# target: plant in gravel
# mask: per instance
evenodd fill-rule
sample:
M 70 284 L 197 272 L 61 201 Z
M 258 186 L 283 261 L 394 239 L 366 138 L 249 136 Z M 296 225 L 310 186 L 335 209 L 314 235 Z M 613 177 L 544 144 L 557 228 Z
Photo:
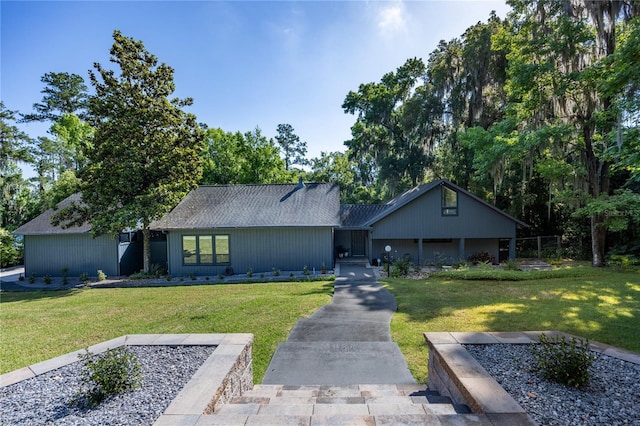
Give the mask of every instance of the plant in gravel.
M 253 276 L 253 269 L 250 267 L 249 267 L 246 274 L 248 278 Z
M 79 279 L 79 280 L 81 283 L 86 285 L 90 280 L 88 274 L 85 272 L 84 272 L 80 274 Z
M 520 271 L 520 267 L 517 261 L 513 259 L 508 259 L 508 260 L 502 263 L 504 270 L 516 271 Z
M 172 281 L 173 278 L 171 274 L 167 274 L 165 277 L 167 281 Z
M 35 281 L 36 277 L 34 273 L 33 273 L 29 276 L 28 280 L 30 284 L 33 284 Z
M 47 284 L 51 284 L 52 280 L 50 276 L 51 275 L 46 274 L 43 278 L 44 283 Z
M 135 355 L 125 347 L 120 347 L 113 349 L 108 349 L 103 355 L 95 356 L 87 350 L 85 354 L 80 354 L 79 357 L 84 364 L 81 374 L 81 383 L 83 387 L 69 405 L 76 405 L 94 407 L 107 398 L 111 396 L 139 388 L 142 380 L 141 371 L 141 366 Z
M 310 274 L 310 272 L 307 266 L 308 265 L 304 265 L 303 268 L 303 273 L 305 276 L 309 276 Z
M 412 265 L 408 257 L 402 257 L 394 262 L 393 264 L 392 277 L 402 277 L 407 276 L 412 268 Z
M 281 272 L 280 269 L 274 268 L 272 268 L 272 272 L 274 276 L 280 276 Z
M 106 279 L 107 277 L 107 276 L 101 269 L 97 270 L 97 277 L 98 281 L 102 281 Z
M 62 268 L 61 272 L 63 280 L 63 285 L 67 285 L 68 283 L 68 278 L 67 276 L 69 269 L 68 267 L 63 267 L 65 268 Z
M 189 276 L 191 280 L 196 280 L 196 277 L 194 273 L 190 273 Z
M 561 336 L 549 337 L 542 333 L 539 337 L 540 345 L 534 346 L 532 354 L 537 366 L 536 370 L 540 372 L 545 379 L 554 381 L 569 386 L 577 388 L 586 384 L 589 379 L 589 369 L 593 363 L 595 356 L 588 351 L 589 340 L 577 339 L 573 337 L 568 341 L 564 335 Z

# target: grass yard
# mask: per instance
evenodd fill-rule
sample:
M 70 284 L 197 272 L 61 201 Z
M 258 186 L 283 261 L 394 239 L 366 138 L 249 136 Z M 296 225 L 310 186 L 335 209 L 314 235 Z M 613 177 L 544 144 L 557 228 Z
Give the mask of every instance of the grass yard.
M 385 279 L 384 283 L 396 298 L 398 309 L 391 322 L 392 339 L 398 343 L 416 380 L 426 384 L 428 352 L 422 333 L 428 331 L 501 331 L 558 330 L 640 353 L 640 271 L 615 271 L 609 268 L 578 267 L 560 271 L 540 272 L 521 272 L 507 271 L 490 274 L 480 271 L 476 274 L 464 271 L 441 274 L 425 280 Z M 521 281 L 507 281 L 509 274 L 516 273 Z
M 333 282 L 305 282 L 301 283 L 275 283 L 103 289 L 93 289 L 2 293 L 0 307 L 0 374 L 126 334 L 181 333 L 254 333 L 253 355 L 255 383 L 260 383 L 278 344 L 285 341 L 291 329 L 300 317 L 308 316 L 321 306 L 330 302 L 333 289 Z

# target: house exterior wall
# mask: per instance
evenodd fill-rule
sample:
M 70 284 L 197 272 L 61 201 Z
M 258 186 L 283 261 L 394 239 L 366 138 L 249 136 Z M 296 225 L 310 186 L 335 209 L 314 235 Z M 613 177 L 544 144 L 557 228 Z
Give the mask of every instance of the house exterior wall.
M 441 190 L 437 188 L 428 192 L 377 222 L 373 226 L 372 238 L 376 240 L 385 239 L 411 239 L 422 238 L 426 239 L 445 238 L 515 238 L 516 232 L 516 225 L 513 221 L 458 191 L 458 214 L 454 216 L 441 216 Z
M 460 257 L 459 250 L 460 239 L 452 239 L 451 242 L 431 242 L 427 240 L 423 240 L 422 247 L 422 256 L 420 257 L 419 246 L 419 242 L 412 239 L 397 239 L 373 240 L 373 254 L 372 258 L 382 258 L 385 246 L 390 245 L 392 249 L 391 254 L 393 260 L 401 258 L 407 254 L 411 262 L 426 265 L 434 264 L 439 261 L 443 261 L 448 264 L 460 260 L 466 260 L 472 255 L 479 252 L 487 252 L 493 255 L 497 259 L 499 259 L 499 239 L 493 238 L 473 238 L 471 239 L 464 239 L 464 254 Z
M 273 268 L 283 271 L 301 271 L 305 265 L 311 270 L 320 271 L 323 261 L 328 268 L 332 266 L 334 248 L 333 241 L 333 229 L 329 227 L 312 227 L 308 228 L 256 228 L 234 229 L 190 230 L 168 231 L 167 246 L 169 271 L 173 276 L 188 275 L 192 273 L 196 275 L 209 275 L 214 276 L 225 272 L 226 266 L 231 266 L 236 274 L 245 274 L 250 267 L 254 273 L 271 272 Z M 230 264 L 217 265 L 184 265 L 182 254 L 182 235 L 229 235 Z
M 101 236 L 94 239 L 90 234 L 56 234 L 54 235 L 24 235 L 24 244 L 25 270 L 26 277 L 32 274 L 41 277 L 45 275 L 56 276 L 62 276 L 62 268 L 68 268 L 67 275 L 71 277 L 86 273 L 90 276 L 96 276 L 99 268 L 108 276 L 118 276 L 118 241 L 108 236 Z

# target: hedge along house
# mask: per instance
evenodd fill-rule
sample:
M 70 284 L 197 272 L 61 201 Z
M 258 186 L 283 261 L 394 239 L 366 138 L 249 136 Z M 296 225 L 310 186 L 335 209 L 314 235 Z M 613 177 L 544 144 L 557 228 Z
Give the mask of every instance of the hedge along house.
M 167 245 L 168 271 L 173 275 L 215 275 L 233 272 L 238 273 L 271 271 L 275 269 L 283 271 L 301 271 L 304 266 L 319 271 L 323 263 L 329 268 L 333 261 L 334 229 L 340 226 L 340 201 L 338 184 L 312 183 L 305 184 L 301 181 L 297 184 L 201 186 L 193 190 L 169 213 L 159 220 L 152 223 L 150 228 L 167 233 Z
M 460 187 L 446 180 L 438 180 L 412 189 L 382 205 L 343 205 L 341 209 L 342 227 L 336 231 L 336 245 L 349 251 L 349 255 L 366 257 L 371 260 L 384 258 L 385 246 L 391 246 L 391 256 L 395 258 L 406 256 L 414 263 L 448 262 L 460 259 L 466 259 L 477 252 L 487 252 L 500 261 L 515 257 L 515 239 L 518 226 L 528 226 Z
M 75 194 L 58 203 L 55 209 L 50 209 L 15 230 L 13 234 L 24 235 L 24 253 L 25 275 L 48 276 L 61 276 L 65 273 L 69 276 L 78 276 L 85 273 L 91 276 L 96 276 L 98 270 L 102 270 L 106 275 L 111 276 L 127 275 L 139 271 L 142 266 L 142 243 L 141 236 L 138 231 L 122 232 L 117 239 L 111 236 L 104 235 L 93 238 L 89 223 L 64 229 L 60 226 L 52 225 L 51 220 L 56 211 L 67 206 L 72 202 L 80 202 L 81 194 Z

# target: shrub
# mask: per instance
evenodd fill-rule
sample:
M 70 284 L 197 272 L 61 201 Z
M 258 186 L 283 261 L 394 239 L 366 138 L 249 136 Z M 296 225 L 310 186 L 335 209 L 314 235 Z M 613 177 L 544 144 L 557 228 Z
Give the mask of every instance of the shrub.
M 407 257 L 404 257 L 397 260 L 393 263 L 393 267 L 391 273 L 391 277 L 402 277 L 408 275 L 412 267 L 411 263 Z
M 250 267 L 249 267 L 246 274 L 248 278 L 253 276 L 253 269 Z
M 173 278 L 171 274 L 167 274 L 165 278 L 166 278 L 167 281 L 172 281 Z
M 139 387 L 141 382 L 141 366 L 134 354 L 124 347 L 109 349 L 101 356 L 95 356 L 87 350 L 85 354 L 80 354 L 79 357 L 84 364 L 81 374 L 81 383 L 84 388 L 77 394 L 76 399 L 72 400 L 71 404 L 84 405 L 91 407 L 98 405 L 102 401 L 110 396 L 129 391 Z
M 496 260 L 494 256 L 489 253 L 485 251 L 481 252 L 478 252 L 473 254 L 468 258 L 469 262 L 474 263 L 472 264 L 476 265 L 480 263 L 486 263 L 495 264 Z
M 229 276 L 233 276 L 235 273 L 234 269 L 230 266 L 227 266 L 224 271 L 224 274 L 229 277 Z
M 569 386 L 578 388 L 586 383 L 589 379 L 589 370 L 595 358 L 588 350 L 589 340 L 585 341 L 573 338 L 569 341 L 566 340 L 565 336 L 548 338 L 543 332 L 539 338 L 540 346 L 534 347 L 533 354 L 533 358 L 537 365 L 537 369 L 544 378 Z
M 84 273 L 80 274 L 79 279 L 81 283 L 86 285 L 90 280 L 88 275 L 86 272 L 82 272 Z
M 28 279 L 29 283 L 33 284 L 34 283 L 36 278 L 34 273 L 32 273 L 29 277 Z
M 513 259 L 509 259 L 505 262 L 503 262 L 503 268 L 506 270 L 514 271 L 518 271 L 521 269 L 520 268 L 517 262 Z
M 218 278 L 219 280 L 223 280 L 224 278 L 224 276 L 221 272 L 219 275 L 218 273 Z
M 153 279 L 154 278 L 158 278 L 167 274 L 167 268 L 164 266 L 160 264 L 155 264 L 155 263 L 150 265 L 148 275 L 151 275 Z
M 101 270 L 97 270 L 97 277 L 98 281 L 102 281 L 106 279 L 107 277 L 107 275 Z
M 280 276 L 281 272 L 280 269 L 274 268 L 272 268 L 272 272 L 274 276 Z
M 196 277 L 194 273 L 190 273 L 189 276 L 191 280 L 196 280 Z
M 50 276 L 50 274 L 49 276 L 48 274 L 44 276 L 43 280 L 45 284 L 51 284 L 52 280 Z
M 303 274 L 308 277 L 310 274 L 310 272 L 307 266 L 308 265 L 304 265 L 303 270 Z

